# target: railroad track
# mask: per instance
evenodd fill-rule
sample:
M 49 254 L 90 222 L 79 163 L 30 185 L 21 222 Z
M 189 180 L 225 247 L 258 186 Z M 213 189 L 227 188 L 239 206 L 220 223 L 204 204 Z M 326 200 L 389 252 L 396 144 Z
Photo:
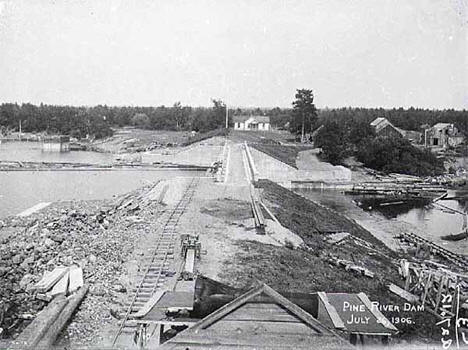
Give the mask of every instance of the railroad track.
M 423 244 L 429 246 L 431 251 L 445 258 L 455 264 L 461 267 L 466 268 L 468 267 L 468 261 L 466 257 L 462 255 L 452 252 L 432 242 L 413 233 L 403 233 L 399 236 L 408 242 L 412 243 L 416 245 L 418 244 Z
M 171 262 L 174 258 L 175 243 L 179 234 L 177 228 L 180 218 L 185 212 L 192 199 L 200 178 L 193 178 L 183 194 L 181 199 L 172 210 L 167 210 L 164 214 L 168 217 L 162 221 L 164 223 L 158 237 L 158 239 L 150 256 L 145 259 L 142 268 L 143 272 L 137 285 L 127 304 L 127 309 L 117 333 L 114 337 L 112 344 L 113 347 L 118 339 L 123 333 L 132 334 L 136 331 L 137 323 L 132 321 L 133 317 L 151 297 L 158 290 L 163 287 Z

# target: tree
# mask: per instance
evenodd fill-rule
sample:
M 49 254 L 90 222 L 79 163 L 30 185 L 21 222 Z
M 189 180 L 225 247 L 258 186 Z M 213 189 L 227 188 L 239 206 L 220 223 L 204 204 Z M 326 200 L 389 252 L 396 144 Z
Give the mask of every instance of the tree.
M 132 118 L 132 123 L 133 125 L 138 127 L 143 128 L 147 127 L 149 124 L 149 119 L 147 115 L 143 113 L 136 113 Z
M 349 155 L 349 149 L 348 138 L 346 134 L 346 129 L 342 125 L 335 121 L 330 121 L 324 125 L 324 127 L 320 129 L 315 139 L 316 146 L 321 147 L 323 154 L 328 161 L 334 165 L 341 164 L 344 159 Z
M 293 110 L 290 123 L 290 131 L 296 134 L 301 134 L 301 141 L 304 142 L 306 133 L 310 133 L 312 129 L 315 125 L 317 118 L 317 111 L 315 106 L 313 102 L 314 98 L 313 91 L 306 89 L 297 89 L 295 96 L 296 100 L 292 104 L 293 106 Z

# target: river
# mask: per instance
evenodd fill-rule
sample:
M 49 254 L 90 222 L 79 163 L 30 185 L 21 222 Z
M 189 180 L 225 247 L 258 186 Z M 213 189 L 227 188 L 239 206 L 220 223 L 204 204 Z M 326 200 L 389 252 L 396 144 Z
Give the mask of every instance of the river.
M 415 233 L 440 245 L 454 252 L 462 254 L 468 254 L 468 239 L 456 242 L 445 241 L 440 238 L 444 235 L 453 234 L 461 232 L 463 224 L 463 216 L 459 214 L 454 214 L 433 205 L 405 207 L 390 206 L 376 210 L 373 208 L 369 211 L 361 209 L 356 203 L 359 199 L 333 190 L 296 190 L 295 192 L 300 194 L 305 197 L 329 207 L 345 215 L 361 224 L 370 231 L 378 231 L 377 236 L 382 235 L 393 236 L 403 231 Z M 439 201 L 439 203 L 451 208 L 461 211 L 465 211 L 466 201 L 451 200 Z M 449 197 L 457 193 L 449 192 Z
M 195 171 L 166 170 L 162 169 L 155 171 L 133 170 L 98 171 L 0 171 L 0 218 L 10 215 L 14 215 L 41 202 L 51 202 L 63 200 L 82 200 L 109 199 L 116 195 L 122 194 L 159 180 L 182 176 L 203 176 L 205 172 Z M 0 144 L 0 160 L 41 161 L 77 162 L 94 163 L 111 163 L 113 154 L 105 154 L 92 152 L 74 151 L 63 153 L 41 152 L 40 143 L 11 142 Z
M 0 145 L 0 161 L 20 161 L 25 162 L 29 161 L 44 162 L 60 162 L 79 163 L 110 164 L 113 160 L 113 155 L 109 153 L 102 153 L 86 151 L 54 152 L 42 152 L 42 142 L 2 142 Z

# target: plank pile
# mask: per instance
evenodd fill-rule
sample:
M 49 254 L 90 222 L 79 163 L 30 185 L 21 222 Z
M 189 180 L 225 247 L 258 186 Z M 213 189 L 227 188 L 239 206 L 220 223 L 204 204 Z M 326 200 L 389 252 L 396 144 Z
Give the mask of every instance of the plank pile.
M 343 267 L 346 271 L 351 271 L 359 275 L 362 275 L 367 277 L 372 278 L 374 277 L 374 273 L 366 268 L 361 266 L 355 265 L 353 262 L 342 259 L 337 258 L 333 256 L 330 256 L 327 260 L 330 264 Z
M 56 267 L 52 272 L 45 271 L 43 278 L 30 289 L 37 292 L 36 298 L 46 301 L 50 301 L 55 297 L 59 295 L 65 295 L 71 294 L 83 286 L 83 270 L 79 267 L 74 265 L 70 267 L 62 267 L 64 266 Z
M 81 268 L 76 266 L 69 267 L 58 267 L 50 272 L 46 272 L 41 280 L 33 286 L 33 290 L 37 292 L 36 297 L 43 300 L 51 301 L 22 332 L 15 340 L 11 346 L 12 349 L 23 349 L 50 348 L 54 343 L 61 332 L 68 322 L 88 291 L 88 285 L 84 285 L 83 280 L 83 272 Z

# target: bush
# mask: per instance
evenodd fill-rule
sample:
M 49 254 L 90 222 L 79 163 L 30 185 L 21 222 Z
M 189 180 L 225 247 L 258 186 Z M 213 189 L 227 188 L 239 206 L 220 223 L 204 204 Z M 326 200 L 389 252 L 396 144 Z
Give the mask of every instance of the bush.
M 395 172 L 405 174 L 423 176 L 438 175 L 444 172 L 443 162 L 435 157 L 429 150 L 422 150 L 415 147 L 407 140 L 402 138 L 377 137 L 372 139 L 368 139 L 358 145 L 356 156 L 358 160 L 368 167 L 388 173 Z

